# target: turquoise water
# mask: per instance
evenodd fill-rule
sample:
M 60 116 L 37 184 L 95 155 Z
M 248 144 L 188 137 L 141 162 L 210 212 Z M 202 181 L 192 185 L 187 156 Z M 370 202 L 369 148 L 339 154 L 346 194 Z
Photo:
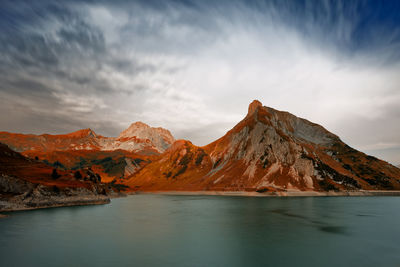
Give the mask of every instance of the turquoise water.
M 400 266 L 400 197 L 337 197 L 265 198 L 201 196 L 135 195 L 125 198 L 113 199 L 111 204 L 99 206 L 70 207 L 11 213 L 11 217 L 0 219 L 0 266 Z

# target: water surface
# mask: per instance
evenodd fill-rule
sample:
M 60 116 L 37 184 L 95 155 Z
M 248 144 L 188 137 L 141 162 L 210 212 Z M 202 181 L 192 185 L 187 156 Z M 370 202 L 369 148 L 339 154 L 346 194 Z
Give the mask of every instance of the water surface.
M 400 197 L 314 197 L 266 198 L 211 196 L 132 195 L 126 198 L 114 199 L 110 205 L 58 208 L 11 213 L 9 218 L 0 219 L 0 266 L 268 266 L 400 266 Z

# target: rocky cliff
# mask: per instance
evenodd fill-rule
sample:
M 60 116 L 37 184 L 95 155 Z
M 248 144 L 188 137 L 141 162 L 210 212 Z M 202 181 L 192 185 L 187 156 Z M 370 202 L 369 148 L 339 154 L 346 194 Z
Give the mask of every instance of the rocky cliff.
M 5 211 L 26 210 L 30 209 L 82 205 L 106 204 L 110 202 L 109 196 L 105 192 L 103 186 L 94 186 L 91 190 L 84 187 L 68 187 L 48 186 L 37 183 L 32 183 L 16 177 L 0 174 L 0 211 Z

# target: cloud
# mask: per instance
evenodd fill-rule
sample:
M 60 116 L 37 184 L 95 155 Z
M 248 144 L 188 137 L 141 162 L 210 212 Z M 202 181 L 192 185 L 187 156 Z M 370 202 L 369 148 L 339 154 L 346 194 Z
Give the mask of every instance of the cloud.
M 11 115 L 0 117 L 1 130 L 39 133 L 44 132 L 59 133 L 90 127 L 101 134 L 115 136 L 133 121 L 141 120 L 152 125 L 170 129 L 177 138 L 191 139 L 197 145 L 207 144 L 222 135 L 245 116 L 249 102 L 258 98 L 266 105 L 290 112 L 323 125 L 338 135 L 350 145 L 396 163 L 400 161 L 400 153 L 393 153 L 400 141 L 400 105 L 400 75 L 400 19 L 396 11 L 400 6 L 395 2 L 380 4 L 358 1 L 234 1 L 74 1 L 6 2 L 0 6 L 0 26 L 5 30 L 0 33 L 0 93 L 2 100 L 1 112 L 13 111 Z

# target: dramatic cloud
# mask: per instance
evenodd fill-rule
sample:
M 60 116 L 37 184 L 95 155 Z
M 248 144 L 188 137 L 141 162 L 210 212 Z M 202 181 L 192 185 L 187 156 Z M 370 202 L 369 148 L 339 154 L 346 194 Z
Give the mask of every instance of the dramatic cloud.
M 399 2 L 331 1 L 87 1 L 70 1 L 60 2 L 46 1 L 3 1 L 0 5 L 0 95 L 0 130 L 37 133 L 61 133 L 89 127 L 104 135 L 114 136 L 133 121 L 141 120 L 149 124 L 170 129 L 177 138 L 191 139 L 197 145 L 207 144 L 222 135 L 244 117 L 249 103 L 257 98 L 265 105 L 290 112 L 323 125 L 353 147 L 395 163 L 400 163 L 400 27 Z

